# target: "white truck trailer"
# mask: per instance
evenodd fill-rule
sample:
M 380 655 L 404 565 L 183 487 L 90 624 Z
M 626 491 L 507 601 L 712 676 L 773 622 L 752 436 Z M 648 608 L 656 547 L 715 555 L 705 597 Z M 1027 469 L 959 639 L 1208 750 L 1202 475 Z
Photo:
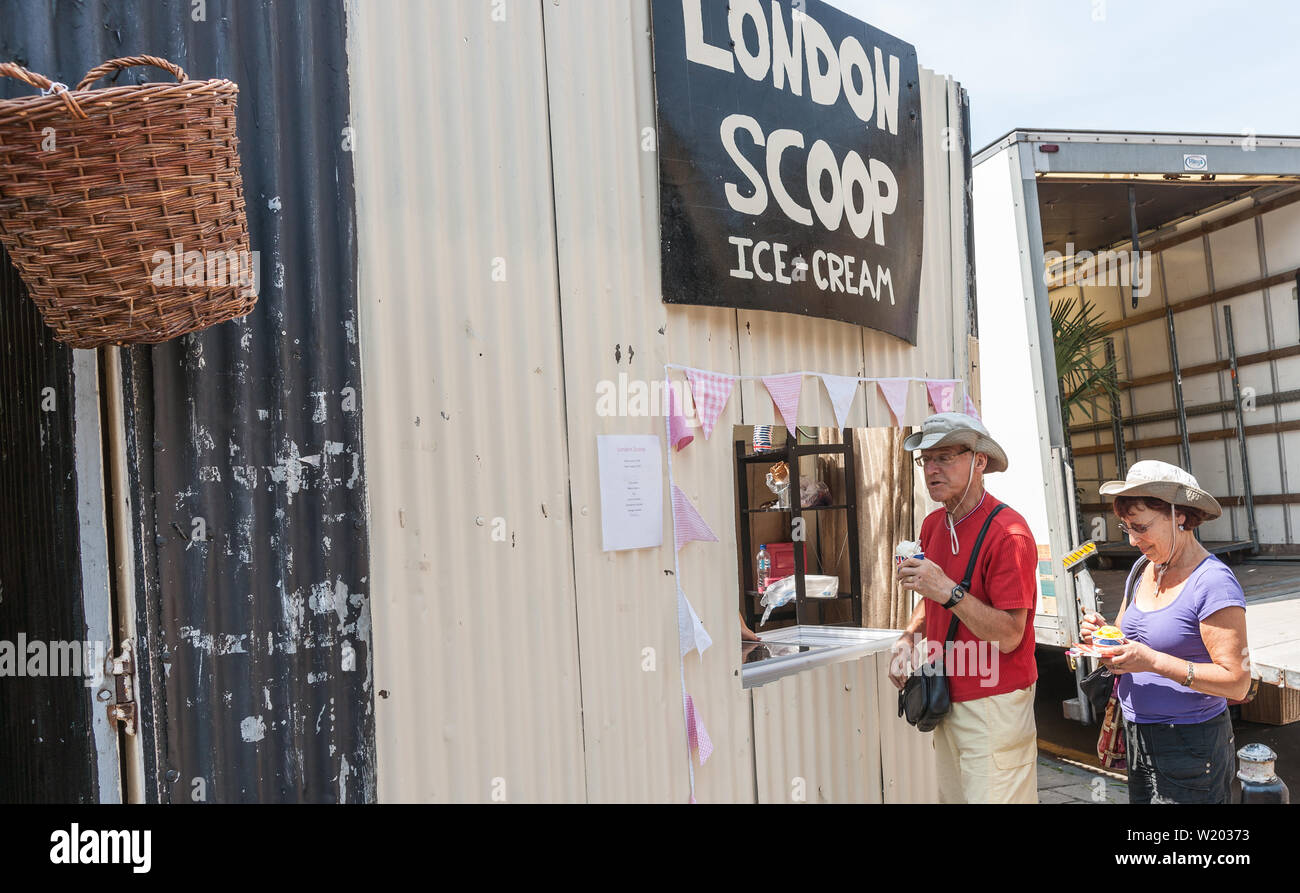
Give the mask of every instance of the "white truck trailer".
M 1249 635 L 1255 672 L 1264 683 L 1300 690 L 1300 569 L 1300 309 L 1295 295 L 1300 269 L 1300 138 L 1177 134 L 1015 130 L 974 155 L 974 229 L 982 416 L 1009 453 L 1010 471 L 989 482 L 993 491 L 1027 517 L 1039 547 L 1039 599 L 1035 630 L 1039 644 L 1061 649 L 1077 639 L 1080 613 L 1098 607 L 1110 618 L 1118 609 L 1123 577 L 1137 554 L 1122 537 L 1097 487 L 1142 459 L 1161 459 L 1190 469 L 1224 507 L 1224 516 L 1200 528 L 1203 545 L 1231 563 L 1247 590 Z M 1102 316 L 1105 339 L 1097 348 L 1117 361 L 1119 396 L 1092 395 L 1063 419 L 1053 336 L 1052 307 L 1069 299 L 1089 301 Z M 1090 722 L 1083 698 L 1065 702 L 1067 716 Z M 1070 562 L 1095 549 L 1094 558 Z

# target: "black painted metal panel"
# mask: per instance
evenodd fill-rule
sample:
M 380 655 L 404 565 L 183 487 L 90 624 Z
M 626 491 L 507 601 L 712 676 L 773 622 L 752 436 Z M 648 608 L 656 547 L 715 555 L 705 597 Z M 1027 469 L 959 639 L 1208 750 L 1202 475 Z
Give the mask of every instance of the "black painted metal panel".
M 260 300 L 249 317 L 159 346 L 122 350 L 139 627 L 149 798 L 175 802 L 208 801 L 352 802 L 374 800 L 373 716 L 369 648 L 368 548 L 365 515 L 352 164 L 344 133 L 349 121 L 345 20 L 342 0 L 294 3 L 245 0 L 22 3 L 22 20 L 14 23 L 7 0 L 1 0 L 0 54 L 70 84 L 105 58 L 141 54 L 169 57 L 195 78 L 228 77 L 240 85 L 238 128 L 252 249 L 260 254 Z M 121 78 L 159 80 L 163 72 L 134 68 Z
M 26 675 L 30 669 L 48 673 L 52 667 L 29 662 L 28 643 L 40 642 L 48 657 L 49 642 L 82 642 L 86 634 L 81 589 L 74 440 L 72 351 L 53 341 L 7 255 L 0 248 L 0 650 L 0 711 L 0 803 L 93 802 L 98 798 L 89 701 L 83 679 L 76 676 Z

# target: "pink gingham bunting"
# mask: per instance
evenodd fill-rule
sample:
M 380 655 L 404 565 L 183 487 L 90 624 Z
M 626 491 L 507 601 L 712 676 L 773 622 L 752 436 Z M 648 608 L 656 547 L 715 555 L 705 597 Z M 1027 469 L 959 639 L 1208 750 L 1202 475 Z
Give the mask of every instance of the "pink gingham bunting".
M 931 403 L 937 413 L 953 412 L 956 387 L 960 382 L 953 380 L 931 380 L 926 382 L 927 391 Z
M 690 382 L 697 415 L 703 428 L 706 440 L 710 438 L 716 421 L 727 404 L 734 382 L 732 377 L 715 373 L 692 370 L 687 370 L 686 375 Z
M 699 765 L 702 767 L 711 755 L 713 751 L 713 745 L 702 720 L 699 716 L 691 697 L 688 693 L 686 699 L 686 716 L 689 745 L 690 749 L 697 754 Z
M 695 541 L 718 542 L 716 536 L 683 492 L 674 483 L 672 494 L 672 501 L 674 516 L 674 527 L 676 546 L 678 550 L 687 542 Z
M 688 431 L 688 424 L 682 412 L 681 403 L 678 393 L 679 388 L 678 383 L 670 382 L 668 388 L 669 426 L 669 433 L 670 447 L 674 448 L 679 451 L 691 443 L 694 438 Z
M 762 378 L 786 426 L 792 435 L 796 435 L 797 414 L 802 388 L 802 374 L 790 374 L 789 375 L 767 376 Z
M 965 397 L 965 413 L 977 419 L 981 419 L 980 415 L 976 406 L 968 394 Z

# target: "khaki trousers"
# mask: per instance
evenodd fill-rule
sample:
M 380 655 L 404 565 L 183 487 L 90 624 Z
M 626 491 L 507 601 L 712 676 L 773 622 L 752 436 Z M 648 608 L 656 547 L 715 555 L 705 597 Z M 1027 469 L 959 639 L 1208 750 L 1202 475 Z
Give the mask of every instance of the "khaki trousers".
M 1036 725 L 1033 711 L 1036 683 L 1023 690 L 956 703 L 934 732 L 940 803 L 1038 803 Z

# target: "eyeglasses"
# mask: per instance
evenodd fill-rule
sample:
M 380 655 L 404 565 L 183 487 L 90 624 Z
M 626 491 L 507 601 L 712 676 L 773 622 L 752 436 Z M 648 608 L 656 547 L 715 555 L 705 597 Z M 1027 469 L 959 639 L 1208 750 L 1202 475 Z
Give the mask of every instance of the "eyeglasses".
M 972 450 L 968 448 L 948 454 L 944 456 L 932 457 L 917 456 L 914 460 L 917 467 L 924 469 L 927 464 L 931 464 L 945 468 L 953 464 L 959 456 L 965 453 L 972 452 Z
M 1145 536 L 1154 524 L 1141 525 L 1137 524 L 1129 524 L 1120 520 L 1118 526 L 1122 534 L 1127 535 L 1134 534 L 1138 536 Z

